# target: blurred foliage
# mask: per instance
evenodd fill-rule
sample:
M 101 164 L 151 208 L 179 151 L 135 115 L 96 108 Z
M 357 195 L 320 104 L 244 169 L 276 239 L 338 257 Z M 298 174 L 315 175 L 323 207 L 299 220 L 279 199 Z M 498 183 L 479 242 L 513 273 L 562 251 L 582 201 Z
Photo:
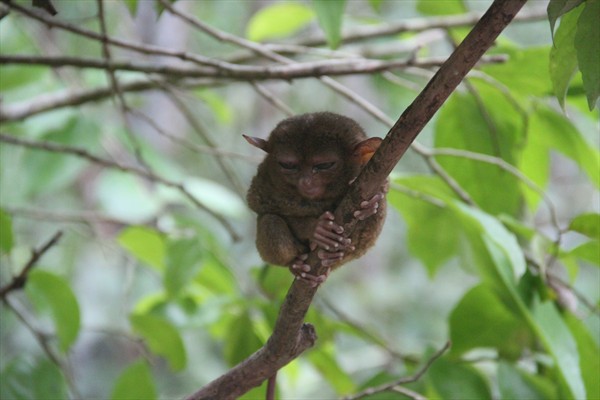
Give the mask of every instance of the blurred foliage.
M 547 21 L 522 23 L 544 43 L 532 45 L 511 26 L 490 52 L 508 55 L 508 62 L 478 66 L 419 137 L 461 191 L 452 190 L 446 178 L 428 170 L 420 157 L 408 153 L 392 175 L 387 226 L 377 246 L 368 255 L 335 272 L 321 289 L 307 316 L 319 335 L 317 346 L 279 372 L 278 391 L 280 398 L 338 398 L 415 374 L 448 338 L 453 346 L 416 381 L 405 386 L 430 398 L 525 399 L 600 398 L 600 196 L 600 161 L 597 107 L 600 62 L 598 58 L 598 1 L 550 1 Z M 228 219 L 244 239 L 236 244 L 210 212 L 197 208 L 182 191 L 119 168 L 107 169 L 87 158 L 0 142 L 0 288 L 9 283 L 31 259 L 30 251 L 59 229 L 67 233 L 61 243 L 43 255 L 29 275 L 24 291 L 9 292 L 0 315 L 0 399 L 81 398 L 139 399 L 183 398 L 257 350 L 268 339 L 292 277 L 286 269 L 262 265 L 253 246 L 253 217 L 244 204 L 244 191 L 260 160 L 240 139 L 241 132 L 264 137 L 284 115 L 243 82 L 191 87 L 172 82 L 169 90 L 125 94 L 129 112 L 122 114 L 117 101 L 99 101 L 39 113 L 1 126 L 2 134 L 75 148 L 124 165 L 148 167 L 162 177 L 178 183 L 209 210 Z M 466 1 L 352 1 L 272 2 L 181 0 L 169 2 L 212 26 L 256 42 L 298 41 L 320 35 L 330 48 L 349 54 L 420 39 L 412 32 L 376 38 L 363 45 L 344 44 L 342 32 L 358 27 L 468 12 L 474 4 Z M 224 57 L 240 50 L 192 30 L 154 1 L 122 0 L 105 3 L 110 35 L 172 47 L 212 57 Z M 14 107 L 46 96 L 103 86 L 109 82 L 104 71 L 0 64 L 1 107 Z M 57 54 L 81 57 L 102 55 L 101 44 L 57 29 L 49 30 L 13 10 L 0 21 L 1 54 Z M 395 80 L 381 74 L 338 78 L 389 114 L 397 118 L 432 72 L 411 68 L 394 72 Z M 387 129 L 311 79 L 262 84 L 297 113 L 327 109 L 355 117 L 371 135 L 383 135 Z M 52 0 L 60 18 L 97 31 L 96 1 Z M 450 48 L 443 37 L 385 57 L 447 55 Z M 264 385 L 244 395 L 244 399 L 264 398 Z M 388 391 L 365 397 L 371 399 L 404 398 Z M 141 73 L 118 73 L 122 84 L 137 79 Z M 450 38 L 465 36 L 465 27 L 448 28 Z M 114 58 L 139 57 L 121 49 L 113 49 Z M 305 59 L 329 53 L 322 48 Z M 183 103 L 170 102 L 176 94 Z

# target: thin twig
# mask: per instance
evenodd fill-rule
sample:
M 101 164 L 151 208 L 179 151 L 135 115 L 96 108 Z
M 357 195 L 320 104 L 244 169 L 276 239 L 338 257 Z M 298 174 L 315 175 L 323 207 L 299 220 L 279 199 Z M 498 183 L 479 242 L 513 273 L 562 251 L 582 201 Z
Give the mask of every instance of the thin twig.
M 97 0 L 98 12 L 98 17 L 102 38 L 101 42 L 102 46 L 102 55 L 109 66 L 106 70 L 107 75 L 114 94 L 116 96 L 116 100 L 124 126 L 126 127 L 125 134 L 128 138 L 130 143 L 133 148 L 135 157 L 139 164 L 149 171 L 152 171 L 148 164 L 144 159 L 139 142 L 134 136 L 132 128 L 127 117 L 127 113 L 130 108 L 128 106 L 121 88 L 114 69 L 109 65 L 112 65 L 112 57 L 110 48 L 107 39 L 108 36 L 105 17 L 104 6 L 104 0 Z
M 582 293 L 573 286 L 555 274 L 549 271 L 547 267 L 542 265 L 529 254 L 525 253 L 525 259 L 528 264 L 539 274 L 545 274 L 557 284 L 572 292 L 575 297 L 592 313 L 596 315 L 600 316 L 600 305 L 596 305 L 591 301 Z
M 402 394 L 407 397 L 414 400 L 428 400 L 424 396 L 416 392 L 402 386 L 397 386 L 390 389 L 390 391 L 395 392 Z
M 370 25 L 354 26 L 343 31 L 340 41 L 341 45 L 389 36 L 394 36 L 406 32 L 416 33 L 441 29 L 472 26 L 481 18 L 482 12 L 470 12 L 460 15 L 453 15 L 419 18 L 415 18 L 377 25 Z M 326 56 L 331 50 L 317 47 L 327 45 L 326 38 L 322 35 L 314 37 L 303 38 L 289 43 L 268 43 L 262 44 L 270 50 L 282 54 L 290 54 L 303 53 L 305 49 L 310 49 L 307 54 Z M 514 18 L 514 22 L 526 22 L 546 20 L 548 15 L 544 6 L 533 10 L 525 10 Z M 249 54 L 237 54 L 227 58 L 228 62 L 243 62 L 253 59 Z M 339 55 L 340 50 L 334 52 Z
M 478 22 L 484 13 L 481 12 L 471 12 L 460 15 L 451 15 L 432 17 L 418 18 L 414 18 L 378 25 L 365 25 L 353 27 L 347 31 L 342 33 L 341 42 L 345 44 L 376 38 L 395 35 L 406 32 L 415 33 L 433 29 L 442 29 L 472 26 Z M 543 20 L 547 19 L 547 12 L 544 6 L 539 8 L 521 13 L 516 17 L 514 21 L 525 22 Z M 326 38 L 322 35 L 317 36 L 319 37 L 305 38 L 293 43 L 308 46 L 319 46 L 327 44 Z
M 73 107 L 97 101 L 103 100 L 112 96 L 113 92 L 111 86 L 110 85 L 100 87 L 80 90 L 80 89 L 48 94 L 42 94 L 31 100 L 10 104 L 3 104 L 0 108 L 0 122 L 10 122 L 19 121 L 38 114 L 66 107 Z M 162 79 L 145 80 L 147 79 L 121 83 L 121 89 L 124 92 L 141 92 L 155 89 L 166 82 L 166 80 Z M 179 86 L 187 88 L 210 87 L 222 84 L 222 81 L 211 79 L 192 79 L 190 80 L 180 80 L 176 82 Z
M 218 147 L 216 142 L 202 126 L 200 121 L 196 117 L 194 113 L 179 97 L 175 91 L 168 85 L 164 85 L 163 87 L 169 99 L 176 105 L 178 110 L 184 117 L 195 133 L 207 143 L 208 147 L 215 149 Z M 221 154 L 217 152 L 215 156 L 217 162 L 220 166 L 223 172 L 228 179 L 237 195 L 244 199 L 246 190 L 239 177 L 236 171 L 225 157 Z
M 401 385 L 418 381 L 427 371 L 435 361 L 441 357 L 451 346 L 451 342 L 449 340 L 444 346 L 431 356 L 423 367 L 414 374 L 408 377 L 403 377 L 392 382 L 375 387 L 369 388 L 358 393 L 352 396 L 345 397 L 344 400 L 356 400 L 375 394 L 395 390 Z
M 295 114 L 293 110 L 279 99 L 275 97 L 273 93 L 268 90 L 265 86 L 257 82 L 250 82 L 253 87 L 269 104 L 273 105 L 276 109 L 280 110 L 283 114 L 289 117 Z
M 594 304 L 582 293 L 578 290 L 572 285 L 557 275 L 547 271 L 546 273 L 548 277 L 553 283 L 566 289 L 574 295 L 590 312 L 600 317 L 600 305 Z
M 68 364 L 68 360 L 63 360 L 61 356 L 54 351 L 50 345 L 49 340 L 50 336 L 33 325 L 18 308 L 11 302 L 9 298 L 3 298 L 2 301 L 15 315 L 33 336 L 42 349 L 50 361 L 54 363 L 62 372 L 68 386 L 72 399 L 83 399 L 75 383 L 71 369 Z
M 100 42 L 104 40 L 111 45 L 131 50 L 143 54 L 167 56 L 194 63 L 201 66 L 206 66 L 216 70 L 230 71 L 243 70 L 243 66 L 220 61 L 199 55 L 183 51 L 176 51 L 157 46 L 147 45 L 109 37 L 104 37 L 96 32 L 82 28 L 78 25 L 67 23 L 58 19 L 49 17 L 40 11 L 19 5 L 10 0 L 0 0 L 13 9 L 31 18 L 39 21 L 51 27 L 56 27 Z
M 181 193 L 198 208 L 206 212 L 222 224 L 234 241 L 238 241 L 240 238 L 229 222 L 220 215 L 214 212 L 209 208 L 203 204 L 187 189 L 183 183 L 179 183 L 168 179 L 154 173 L 135 166 L 129 166 L 94 155 L 83 149 L 75 147 L 44 141 L 37 141 L 15 137 L 15 136 L 0 133 L 0 142 L 3 142 L 28 148 L 72 155 L 107 168 L 119 170 L 125 172 L 133 173 L 148 180 L 159 183 L 177 190 Z
M 549 210 L 551 217 L 552 224 L 557 231 L 561 231 L 556 210 L 551 200 L 543 189 L 521 172 L 518 168 L 507 162 L 501 158 L 481 153 L 478 153 L 460 149 L 448 148 L 436 148 L 425 150 L 430 155 L 436 157 L 442 156 L 459 157 L 494 165 L 514 176 L 542 198 Z
M 131 109 L 130 113 L 143 120 L 146 122 L 161 135 L 173 142 L 193 152 L 207 154 L 219 157 L 230 157 L 253 164 L 258 164 L 261 159 L 257 157 L 252 156 L 227 150 L 223 148 L 213 147 L 206 145 L 200 145 L 195 143 L 188 139 L 169 132 L 162 128 L 156 121 L 146 114 L 140 111 Z
M 109 60 L 90 57 L 68 56 L 26 55 L 10 54 L 12 55 L 0 55 L 0 64 L 33 65 L 42 65 L 54 67 L 71 67 L 121 71 L 129 71 L 163 75 L 173 78 L 219 78 L 245 81 L 260 80 L 288 80 L 317 77 L 326 75 L 335 76 L 366 74 L 371 74 L 384 71 L 414 67 L 426 68 L 439 67 L 444 61 L 444 57 L 435 57 L 420 59 L 382 60 L 358 58 L 346 59 L 335 59 L 301 62 L 291 61 L 285 65 L 245 66 L 234 71 L 195 66 L 191 67 L 130 60 Z M 481 64 L 506 62 L 507 58 L 503 55 L 494 55 L 482 58 Z
M 23 288 L 25 285 L 29 274 L 36 265 L 40 258 L 51 248 L 58 243 L 63 233 L 62 231 L 58 231 L 44 244 L 39 248 L 33 250 L 29 259 L 22 269 L 20 273 L 13 278 L 10 283 L 0 288 L 0 299 L 4 300 L 8 294 L 12 291 Z
M 19 207 L 15 207 L 3 205 L 3 209 L 10 215 L 28 219 L 51 221 L 52 222 L 75 223 L 84 224 L 88 225 L 97 223 L 117 225 L 118 226 L 125 226 L 132 223 L 129 221 L 123 220 L 91 211 L 54 211 L 39 209 Z M 140 225 L 137 221 L 136 224 Z
M 416 363 L 417 360 L 412 356 L 405 355 L 394 349 L 382 338 L 366 326 L 352 318 L 342 311 L 324 296 L 321 296 L 320 299 L 327 308 L 339 319 L 356 330 L 362 335 L 380 347 L 392 358 L 404 361 L 410 363 Z

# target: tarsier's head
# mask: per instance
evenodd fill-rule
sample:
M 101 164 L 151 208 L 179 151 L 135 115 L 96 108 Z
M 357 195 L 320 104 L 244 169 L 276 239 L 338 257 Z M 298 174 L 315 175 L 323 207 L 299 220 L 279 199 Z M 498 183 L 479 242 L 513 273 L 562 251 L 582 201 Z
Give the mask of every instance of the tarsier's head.
M 345 192 L 350 181 L 356 177 L 360 170 L 379 146 L 381 139 L 377 138 L 368 139 L 360 126 L 352 119 L 329 112 L 320 112 L 291 117 L 280 122 L 271 133 L 268 140 L 243 135 L 250 144 L 265 151 L 267 155 L 263 163 L 267 172 L 275 182 L 285 185 L 289 190 L 294 190 L 302 197 L 309 200 L 321 200 L 336 197 Z

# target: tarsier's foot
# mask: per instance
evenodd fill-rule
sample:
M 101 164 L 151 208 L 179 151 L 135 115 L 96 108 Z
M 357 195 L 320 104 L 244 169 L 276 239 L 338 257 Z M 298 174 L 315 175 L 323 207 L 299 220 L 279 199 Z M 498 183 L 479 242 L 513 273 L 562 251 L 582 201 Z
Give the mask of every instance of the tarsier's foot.
M 345 255 L 344 251 L 337 251 L 333 252 L 320 249 L 316 252 L 322 265 L 328 267 L 343 259 Z M 347 246 L 347 250 L 351 251 L 354 250 L 354 246 Z
M 378 193 L 368 200 L 362 201 L 360 205 L 360 209 L 355 211 L 353 215 L 359 220 L 364 220 L 373 215 L 377 214 L 381 201 L 385 199 L 385 194 L 388 190 L 389 185 L 386 181 L 386 184 L 382 187 L 382 191 Z
M 296 258 L 290 267 L 291 272 L 293 273 L 296 279 L 300 279 L 308 283 L 311 287 L 315 287 L 323 283 L 327 278 L 331 269 L 328 268 L 325 274 L 317 276 L 310 274 L 311 266 L 305 262 L 309 254 L 302 254 Z

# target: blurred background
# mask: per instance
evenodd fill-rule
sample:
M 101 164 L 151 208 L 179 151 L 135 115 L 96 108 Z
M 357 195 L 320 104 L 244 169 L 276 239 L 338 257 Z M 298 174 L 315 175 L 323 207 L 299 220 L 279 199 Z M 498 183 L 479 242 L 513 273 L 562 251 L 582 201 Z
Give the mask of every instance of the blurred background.
M 10 283 L 30 261 L 32 253 L 60 231 L 63 235 L 32 267 L 26 288 L 3 293 L 0 320 L 1 398 L 181 398 L 213 380 L 264 344 L 292 278 L 287 269 L 264 265 L 255 248 L 255 217 L 245 204 L 245 192 L 263 155 L 243 141 L 242 133 L 265 138 L 279 121 L 292 114 L 328 110 L 355 118 L 370 136 L 383 136 L 492 2 L 488 1 L 338 1 L 341 29 L 324 21 L 317 2 L 236 1 L 52 0 L 56 17 L 24 0 L 1 5 L 0 132 L 14 139 L 0 141 L 0 203 L 2 218 L 1 288 Z M 600 274 L 598 267 L 598 112 L 589 110 L 579 72 L 575 75 L 560 107 L 550 74 L 552 39 L 544 1 L 529 2 L 489 52 L 507 61 L 483 60 L 418 137 L 418 150 L 408 152 L 393 171 L 387 221 L 378 243 L 368 254 L 336 271 L 319 291 L 306 319 L 317 327 L 317 345 L 282 370 L 277 381 L 280 399 L 326 399 L 359 393 L 362 389 L 410 375 L 451 338 L 455 347 L 422 379 L 407 387 L 432 398 L 509 398 L 518 381 L 533 398 L 553 398 L 596 390 L 584 368 L 598 369 Z M 219 71 L 219 66 L 198 66 L 189 55 L 240 65 L 266 66 L 278 63 L 236 44 L 227 35 L 259 44 L 298 63 L 333 60 L 359 63 L 367 59 L 407 62 L 390 70 L 328 78 L 309 74 L 291 79 L 180 75 L 177 70 L 201 68 Z M 573 336 L 568 343 L 589 356 L 576 359 L 583 369 L 570 378 L 559 366 L 562 354 L 550 331 L 564 328 L 550 317 L 549 328 L 535 318 L 537 304 L 552 304 L 552 312 Z M 504 286 L 484 272 L 501 268 L 483 252 L 480 236 L 494 239 L 507 257 L 520 260 L 508 266 L 515 281 Z M 431 156 L 432 150 L 449 148 L 487 155 L 498 163 L 475 161 L 467 155 Z M 465 197 L 447 185 L 454 179 L 487 217 L 463 209 Z M 115 63 L 113 67 L 92 67 L 93 60 Z M 262 387 L 243 398 L 264 398 Z M 396 392 L 369 398 L 406 398 Z M 104 47 L 102 34 L 114 40 Z M 185 16 L 206 25 L 193 25 Z

